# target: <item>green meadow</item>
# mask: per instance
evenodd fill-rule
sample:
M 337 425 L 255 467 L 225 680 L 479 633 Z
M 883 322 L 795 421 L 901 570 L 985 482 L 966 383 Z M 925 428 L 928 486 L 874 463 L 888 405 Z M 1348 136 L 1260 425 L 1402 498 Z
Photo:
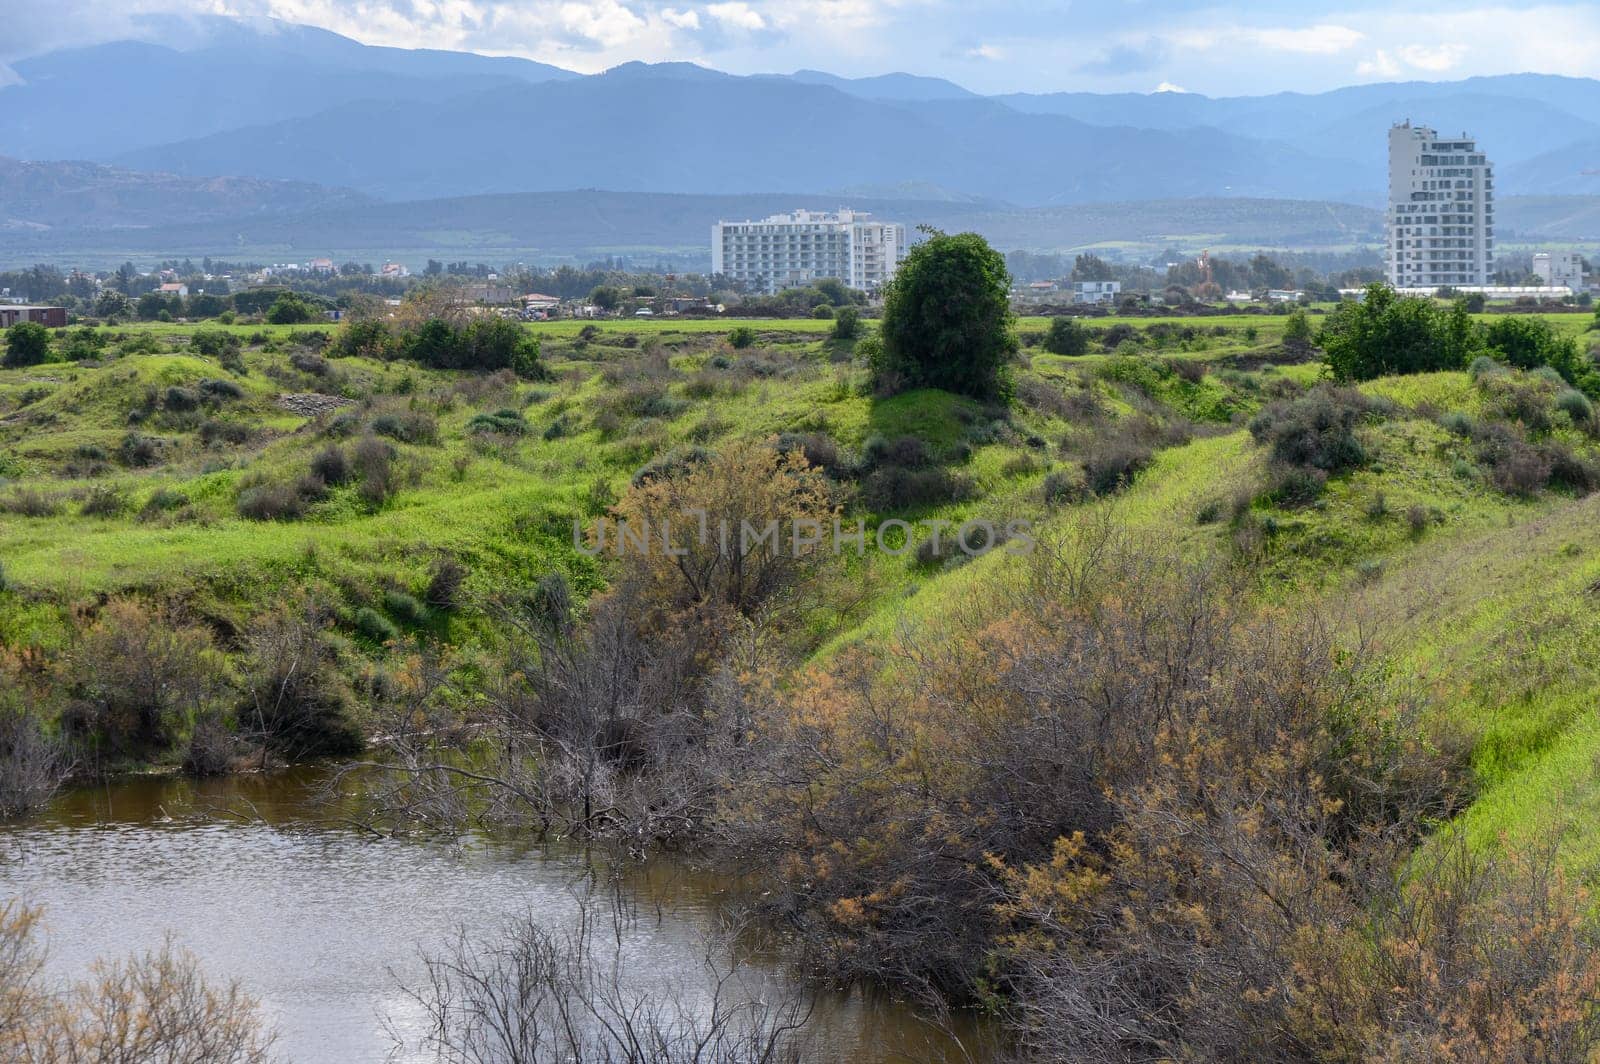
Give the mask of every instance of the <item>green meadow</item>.
M 1095 319 L 1091 353 L 1062 358 L 1040 347 L 1047 319 L 1023 318 L 1013 401 L 996 406 L 927 390 L 877 398 L 851 342 L 831 339 L 827 320 L 535 322 L 546 379 L 434 370 L 403 362 L 326 357 L 334 326 L 144 324 L 104 329 L 95 356 L 0 372 L 0 647 L 45 655 L 69 646 L 82 619 L 112 598 L 138 596 L 228 632 L 247 628 L 262 605 L 308 590 L 333 605 L 333 621 L 375 666 L 400 651 L 362 638 L 359 616 L 421 595 L 441 558 L 461 564 L 470 594 L 488 598 L 559 573 L 581 598 L 607 586 L 608 564 L 578 549 L 573 529 L 589 527 L 639 474 L 743 438 L 777 439 L 802 448 L 837 480 L 844 522 L 909 521 L 917 529 L 901 553 L 846 550 L 824 574 L 825 594 L 808 606 L 803 653 L 821 656 L 916 625 L 938 631 L 952 604 L 997 595 L 1026 562 L 1003 548 L 976 558 L 928 544 L 928 522 L 1028 521 L 1039 535 L 1099 514 L 1154 544 L 1245 571 L 1262 601 L 1323 609 L 1352 631 L 1369 629 L 1470 757 L 1477 790 L 1459 825 L 1478 846 L 1556 837 L 1575 864 L 1600 856 L 1600 729 L 1593 710 L 1600 679 L 1600 516 L 1594 496 L 1555 481 L 1509 490 L 1463 423 L 1520 422 L 1509 402 L 1544 403 L 1531 435 L 1588 462 L 1599 452 L 1594 426 L 1557 409 L 1556 388 L 1537 375 L 1444 373 L 1371 381 L 1360 389 L 1374 406 L 1357 429 L 1366 460 L 1327 479 L 1310 501 L 1283 498 L 1269 453 L 1248 426 L 1264 410 L 1295 401 L 1326 376 L 1312 355 L 1283 346 L 1283 315 Z M 351 482 L 306 484 L 318 455 L 379 439 L 389 455 L 384 493 Z M 490 622 L 468 608 L 426 625 L 393 615 L 397 629 L 470 652 Z M 238 347 L 220 358 L 190 344 L 197 333 L 232 335 Z M 1590 317 L 1552 315 L 1561 332 L 1583 335 Z M 736 324 L 753 330 L 746 347 L 729 342 Z M 886 459 L 903 440 L 911 458 Z

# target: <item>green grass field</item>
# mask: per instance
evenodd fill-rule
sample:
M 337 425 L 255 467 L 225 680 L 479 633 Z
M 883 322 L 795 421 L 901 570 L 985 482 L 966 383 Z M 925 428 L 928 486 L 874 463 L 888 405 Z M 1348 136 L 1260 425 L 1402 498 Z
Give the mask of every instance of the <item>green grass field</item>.
M 606 566 L 574 548 L 573 523 L 591 521 L 647 462 L 736 439 L 798 434 L 828 439 L 847 470 L 881 441 L 918 437 L 942 480 L 936 493 L 904 502 L 873 498 L 865 471 L 841 474 L 849 520 L 1030 521 L 1041 533 L 1101 512 L 1139 537 L 1194 558 L 1249 565 L 1261 600 L 1324 609 L 1349 624 L 1376 624 L 1397 670 L 1413 676 L 1441 722 L 1468 742 L 1480 794 L 1460 823 L 1478 845 L 1558 836 L 1574 863 L 1600 856 L 1600 731 L 1592 707 L 1600 682 L 1600 530 L 1594 498 L 1552 488 L 1520 497 L 1495 487 L 1473 441 L 1447 427 L 1447 415 L 1493 418 L 1498 399 L 1462 372 L 1373 381 L 1362 390 L 1392 406 L 1359 430 L 1366 463 L 1331 479 L 1312 505 L 1284 505 L 1271 494 L 1272 464 L 1245 426 L 1267 405 L 1299 395 L 1324 377 L 1321 364 L 1286 353 L 1278 314 L 1197 319 L 1094 319 L 1096 330 L 1128 325 L 1133 339 L 1116 350 L 1063 359 L 1037 347 L 1047 321 L 1025 317 L 1015 403 L 1002 409 L 928 390 L 876 399 L 849 344 L 829 340 L 827 320 L 752 321 L 754 345 L 732 349 L 726 321 L 668 320 L 534 323 L 549 379 L 526 381 L 317 354 L 333 326 L 214 326 L 240 339 L 238 359 L 225 365 L 188 347 L 196 326 L 148 323 L 112 329 L 99 359 L 0 371 L 0 647 L 49 653 L 70 644 L 77 620 L 113 596 L 135 595 L 241 627 L 263 605 L 306 587 L 335 604 L 335 623 L 349 628 L 360 609 L 383 610 L 386 592 L 420 595 L 433 565 L 447 555 L 467 567 L 469 589 L 491 595 L 561 572 L 580 596 L 605 586 Z M 1008 553 L 919 559 L 920 529 L 906 554 L 845 554 L 827 577 L 841 593 L 813 607 L 805 625 L 808 654 L 887 637 L 906 624 L 937 632 L 955 603 L 993 598 L 1025 564 Z M 353 484 L 330 485 L 278 520 L 245 513 L 251 492 L 301 483 L 319 453 L 375 433 L 393 449 L 393 492 L 375 501 Z M 1116 438 L 1148 451 L 1119 489 L 1085 490 L 1083 473 Z M 468 612 L 438 629 L 445 642 L 470 649 L 486 621 Z M 1542 437 L 1592 456 L 1595 437 L 1558 417 Z M 283 397 L 311 393 L 338 402 L 325 414 L 292 410 Z M 1557 328 L 1578 334 L 1588 316 L 1553 315 Z M 391 651 L 360 643 L 377 663 Z

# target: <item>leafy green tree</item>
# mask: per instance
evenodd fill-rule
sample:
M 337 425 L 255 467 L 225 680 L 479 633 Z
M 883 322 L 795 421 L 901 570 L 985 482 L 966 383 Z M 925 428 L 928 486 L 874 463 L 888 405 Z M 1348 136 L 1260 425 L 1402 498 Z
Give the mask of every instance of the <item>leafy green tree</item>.
M 1297 309 L 1289 315 L 1285 325 L 1283 340 L 1285 345 L 1292 348 L 1303 349 L 1311 344 L 1313 337 L 1313 333 L 1309 318 L 1303 309 Z
M 589 295 L 589 302 L 603 311 L 613 311 L 621 302 L 621 293 L 615 286 L 601 285 L 593 288 Z
M 266 320 L 273 324 L 296 324 L 312 321 L 317 315 L 316 309 L 294 292 L 284 292 L 277 297 L 266 312 Z
M 1112 267 L 1101 258 L 1091 253 L 1083 253 L 1076 256 L 1070 279 L 1074 281 L 1108 281 L 1114 279 Z
M 841 307 L 852 305 L 855 301 L 853 293 L 838 278 L 825 278 L 815 282 L 812 287 L 826 298 L 829 303 L 836 307 Z
M 213 294 L 200 294 L 191 297 L 188 301 L 187 311 L 190 318 L 214 318 L 229 309 L 230 303 L 225 297 Z
M 163 311 L 171 313 L 168 299 L 155 292 L 148 292 L 139 298 L 137 305 L 137 316 L 142 320 L 150 321 L 157 320 Z
M 35 322 L 19 322 L 6 330 L 6 349 L 4 365 L 8 367 L 22 367 L 38 365 L 48 361 L 50 352 L 50 332 L 45 326 Z
M 847 341 L 856 339 L 861 334 L 861 323 L 860 314 L 855 306 L 841 306 L 835 314 L 832 336 L 835 340 Z
M 107 288 L 101 293 L 94 306 L 94 313 L 98 316 L 106 318 L 115 317 L 127 317 L 133 312 L 133 304 L 125 294 L 115 288 Z
M 496 316 L 477 318 L 461 329 L 440 318 L 431 318 L 401 340 L 401 347 L 406 357 L 434 368 L 488 370 L 510 369 L 521 377 L 535 380 L 543 375 L 540 340 L 515 322 Z
M 1492 353 L 1510 365 L 1524 369 L 1531 369 L 1546 365 L 1553 367 L 1569 381 L 1575 380 L 1582 368 L 1576 339 L 1559 335 L 1548 320 L 1540 317 L 1507 315 L 1496 318 L 1487 328 L 1485 340 Z
M 1011 393 L 1006 364 L 1018 347 L 1009 300 L 1010 281 L 1004 258 L 976 233 L 951 235 L 929 229 L 930 238 L 912 249 L 886 289 L 882 329 L 882 356 L 874 369 L 880 388 L 930 386 L 983 399 L 1003 398 Z
M 1090 345 L 1089 331 L 1073 318 L 1059 316 L 1052 319 L 1044 341 L 1045 349 L 1054 354 L 1066 356 L 1079 356 L 1087 353 Z
M 1326 363 L 1339 381 L 1366 380 L 1393 374 L 1406 374 L 1463 368 L 1481 346 L 1478 331 L 1461 303 L 1445 314 L 1431 298 L 1399 296 L 1383 283 L 1369 284 L 1363 301 L 1341 303 L 1328 318 L 1316 337 Z

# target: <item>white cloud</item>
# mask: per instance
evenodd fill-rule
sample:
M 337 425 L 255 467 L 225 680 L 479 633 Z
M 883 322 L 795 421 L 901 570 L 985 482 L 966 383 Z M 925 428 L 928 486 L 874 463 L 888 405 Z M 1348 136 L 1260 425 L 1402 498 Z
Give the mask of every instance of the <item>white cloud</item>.
M 1401 60 L 1415 69 L 1431 73 L 1444 73 L 1458 66 L 1469 50 L 1464 44 L 1445 43 L 1434 47 L 1411 44 L 1401 46 L 1395 51 Z
M 1361 77 L 1394 78 L 1401 75 L 1401 67 L 1398 61 L 1385 50 L 1379 48 L 1371 58 L 1358 62 L 1356 69 L 1356 74 Z
M 698 12 L 688 9 L 681 11 L 670 8 L 664 8 L 661 12 L 662 21 L 679 29 L 699 29 L 701 25 Z
M 559 10 L 559 21 L 561 28 L 572 34 L 588 39 L 606 48 L 615 48 L 629 43 L 648 24 L 619 0 L 591 0 L 584 3 L 571 2 L 562 4 Z
M 1169 81 L 1163 81 L 1153 90 L 1157 93 L 1187 93 L 1188 90 L 1179 85 L 1173 83 Z
M 1246 30 L 1242 32 L 1249 42 L 1268 49 L 1299 54 L 1330 55 L 1348 51 L 1365 39 L 1365 34 L 1353 28 L 1331 24 L 1319 24 L 1304 28 L 1273 28 Z
M 742 0 L 728 0 L 728 2 L 712 3 L 705 8 L 706 13 L 718 22 L 730 28 L 750 32 L 757 32 L 767 28 L 767 21 L 762 15 Z
M 970 58 L 992 61 L 998 61 L 1004 59 L 1006 54 L 1003 49 L 995 45 L 984 43 L 967 50 L 965 55 Z

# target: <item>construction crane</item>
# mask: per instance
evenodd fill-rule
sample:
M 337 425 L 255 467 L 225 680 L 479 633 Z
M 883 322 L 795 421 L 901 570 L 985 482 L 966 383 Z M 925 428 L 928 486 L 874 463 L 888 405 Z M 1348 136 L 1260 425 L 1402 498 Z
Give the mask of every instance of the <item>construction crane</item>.
M 1203 283 L 1209 284 L 1213 282 L 1213 273 L 1208 249 L 1205 249 L 1200 255 L 1195 262 L 1202 272 L 1203 278 Z

